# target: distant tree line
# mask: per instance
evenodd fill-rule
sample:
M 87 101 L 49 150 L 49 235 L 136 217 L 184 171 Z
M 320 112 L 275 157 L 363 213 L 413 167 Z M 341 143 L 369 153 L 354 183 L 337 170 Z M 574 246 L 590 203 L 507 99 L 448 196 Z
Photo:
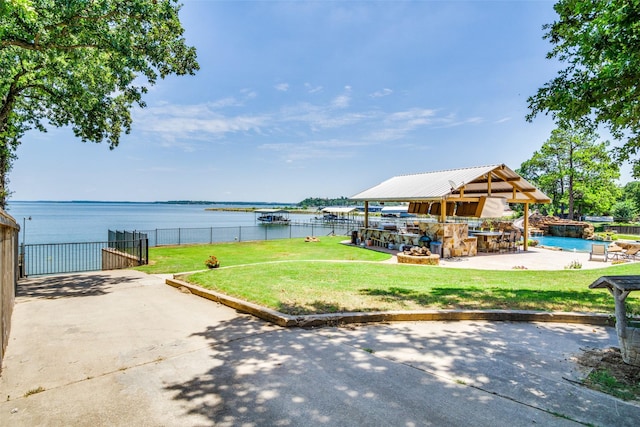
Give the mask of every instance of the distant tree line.
M 352 206 L 354 202 L 343 196 L 339 198 L 324 198 L 310 197 L 305 199 L 298 203 L 298 207 L 305 208 L 316 207 L 321 208 L 329 206 Z

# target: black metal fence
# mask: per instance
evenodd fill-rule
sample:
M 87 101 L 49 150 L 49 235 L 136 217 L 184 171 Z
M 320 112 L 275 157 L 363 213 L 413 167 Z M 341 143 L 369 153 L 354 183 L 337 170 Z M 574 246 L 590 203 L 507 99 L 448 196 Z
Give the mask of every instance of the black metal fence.
M 21 245 L 21 277 L 31 276 L 125 268 L 148 263 L 148 255 L 149 247 L 175 245 L 198 244 L 285 239 L 311 236 L 334 235 L 348 235 L 357 228 L 352 224 L 344 223 L 299 223 L 301 224 L 222 227 L 158 229 L 143 231 L 116 231 L 108 230 L 108 242 L 37 244 Z
M 351 231 L 357 229 L 353 224 L 333 223 L 320 224 L 308 223 L 294 223 L 286 225 L 271 224 L 269 225 L 222 227 L 194 228 L 181 228 L 146 230 L 141 231 L 149 240 L 150 247 L 159 246 L 195 244 L 205 244 L 231 242 L 286 239 L 310 236 L 334 235 L 349 235 Z
M 108 243 L 109 247 L 121 252 L 129 254 L 140 258 L 146 265 L 148 254 L 148 236 L 144 233 L 136 231 L 116 231 L 108 230 Z
M 122 240 L 118 242 L 93 242 L 71 243 L 41 244 L 30 244 L 22 245 L 20 249 L 22 265 L 21 272 L 22 277 L 76 272 L 95 271 L 110 269 L 124 268 L 148 263 L 148 241 L 142 238 L 135 240 Z

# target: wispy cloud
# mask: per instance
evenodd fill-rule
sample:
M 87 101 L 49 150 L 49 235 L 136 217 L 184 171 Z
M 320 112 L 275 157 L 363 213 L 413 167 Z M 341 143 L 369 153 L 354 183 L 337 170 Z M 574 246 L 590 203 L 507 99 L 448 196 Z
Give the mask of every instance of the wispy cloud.
M 148 133 L 158 134 L 158 144 L 190 151 L 196 149 L 198 141 L 229 140 L 236 135 L 251 135 L 250 142 L 256 146 L 278 152 L 278 147 L 286 147 L 287 159 L 292 160 L 313 157 L 349 155 L 356 150 L 357 140 L 376 144 L 387 141 L 397 141 L 428 128 L 442 128 L 482 123 L 483 119 L 479 117 L 459 118 L 455 114 L 428 108 L 413 108 L 391 111 L 370 108 L 358 109 L 353 108 L 352 90 L 350 86 L 345 86 L 343 91 L 323 104 L 306 102 L 283 106 L 273 111 L 270 106 L 262 107 L 250 100 L 255 96 L 253 91 L 247 90 L 242 92 L 247 98 L 241 102 L 232 96 L 209 103 L 192 105 L 177 105 L 163 104 L 136 112 L 136 128 Z M 242 108 L 243 113 L 237 114 L 237 106 L 252 108 L 252 113 Z M 280 137 L 281 143 L 262 143 Z M 352 141 L 344 144 L 344 140 Z
M 178 140 L 184 150 L 190 145 L 184 143 L 184 139 L 198 140 L 219 139 L 230 133 L 247 132 L 258 132 L 269 120 L 268 115 L 225 115 L 218 112 L 220 105 L 215 103 L 188 106 L 182 105 L 165 105 L 136 111 L 136 128 L 146 132 L 160 134 L 163 143 L 175 147 Z M 223 104 L 227 106 L 232 104 Z
M 312 159 L 316 160 L 325 159 L 352 158 L 357 156 L 358 149 L 368 144 L 367 143 L 336 139 L 331 139 L 327 140 L 316 140 L 292 143 L 273 143 L 263 144 L 258 147 L 262 150 L 276 152 L 285 163 L 295 163 Z
M 285 92 L 289 90 L 289 84 L 287 83 L 282 83 L 275 85 L 275 89 L 279 91 Z
M 384 90 L 374 92 L 369 95 L 372 98 L 379 98 L 388 96 L 392 94 L 393 92 L 393 90 L 387 88 L 383 89 Z
M 310 94 L 317 93 L 323 90 L 323 87 L 321 86 L 314 86 L 309 83 L 305 83 L 304 85 L 307 90 L 308 93 Z

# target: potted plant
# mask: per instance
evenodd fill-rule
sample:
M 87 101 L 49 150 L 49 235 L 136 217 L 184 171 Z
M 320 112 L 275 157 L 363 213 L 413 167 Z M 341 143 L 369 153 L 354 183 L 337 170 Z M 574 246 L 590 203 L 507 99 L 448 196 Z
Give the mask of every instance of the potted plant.
M 205 264 L 209 269 L 218 268 L 220 265 L 220 263 L 216 256 L 211 255 L 205 262 Z

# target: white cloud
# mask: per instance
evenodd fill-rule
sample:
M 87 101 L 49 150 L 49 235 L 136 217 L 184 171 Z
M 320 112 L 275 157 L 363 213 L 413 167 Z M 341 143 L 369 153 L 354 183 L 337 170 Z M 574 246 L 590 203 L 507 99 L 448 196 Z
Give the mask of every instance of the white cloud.
M 252 99 L 257 97 L 257 92 L 247 88 L 240 90 L 240 93 L 244 95 L 245 99 Z
M 263 150 L 277 152 L 285 163 L 291 163 L 309 160 L 334 159 L 343 158 L 352 158 L 358 156 L 358 149 L 369 143 L 355 142 L 347 140 L 333 139 L 323 140 L 301 141 L 293 143 L 273 143 L 263 144 L 258 147 Z
M 218 104 L 201 104 L 197 105 L 164 105 L 137 111 L 135 119 L 136 129 L 146 132 L 159 134 L 163 141 L 170 146 L 176 146 L 178 140 L 184 150 L 188 150 L 188 144 L 181 140 L 187 139 L 198 140 L 204 140 L 221 138 L 230 133 L 245 132 L 258 132 L 269 120 L 266 115 L 245 115 L 227 116 L 216 111 Z
M 148 140 L 186 151 L 198 150 L 198 141 L 229 140 L 240 141 L 235 135 L 251 135 L 250 139 L 242 138 L 249 143 L 275 152 L 280 147 L 286 147 L 285 154 L 288 159 L 350 155 L 355 149 L 354 143 L 335 143 L 330 151 L 326 148 L 331 141 L 365 141 L 375 144 L 386 141 L 397 141 L 428 128 L 444 128 L 482 123 L 483 119 L 479 117 L 459 118 L 453 113 L 443 114 L 441 110 L 426 108 L 412 108 L 398 111 L 386 112 L 379 108 L 358 110 L 351 107 L 352 101 L 351 86 L 345 86 L 343 92 L 324 104 L 316 104 L 307 102 L 283 106 L 278 110 L 271 111 L 271 104 L 261 107 L 256 103 L 247 103 L 253 111 L 242 114 L 230 114 L 225 108 L 238 106 L 237 99 L 230 97 L 209 103 L 192 105 L 177 105 L 163 104 L 143 110 L 137 110 L 135 119 L 136 129 L 159 136 Z M 284 142 L 276 144 L 261 144 L 269 137 L 276 137 Z M 312 135 L 316 138 L 324 138 L 322 144 L 306 142 Z M 251 95 L 253 91 L 245 90 L 246 95 Z
M 313 94 L 319 92 L 323 90 L 323 87 L 321 86 L 314 86 L 309 83 L 305 83 L 304 85 L 307 89 L 307 92 L 311 94 Z
M 337 97 L 331 102 L 333 107 L 342 109 L 348 107 L 350 102 L 350 97 L 346 95 L 341 95 Z
M 372 98 L 379 98 L 388 96 L 392 94 L 393 92 L 393 90 L 386 88 L 380 91 L 377 91 L 369 95 Z
M 287 83 L 282 83 L 275 85 L 275 89 L 279 91 L 285 92 L 289 90 L 289 84 Z

